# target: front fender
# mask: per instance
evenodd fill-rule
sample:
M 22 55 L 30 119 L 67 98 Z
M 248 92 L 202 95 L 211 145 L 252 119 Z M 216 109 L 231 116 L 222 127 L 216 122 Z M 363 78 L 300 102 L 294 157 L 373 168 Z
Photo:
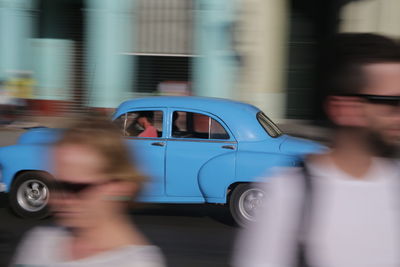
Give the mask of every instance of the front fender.
M 0 148 L 0 163 L 1 167 L 2 181 L 6 186 L 6 192 L 9 191 L 15 176 L 18 172 L 28 170 L 36 170 L 50 172 L 50 145 L 36 145 L 32 144 L 28 145 L 18 145 L 14 145 Z

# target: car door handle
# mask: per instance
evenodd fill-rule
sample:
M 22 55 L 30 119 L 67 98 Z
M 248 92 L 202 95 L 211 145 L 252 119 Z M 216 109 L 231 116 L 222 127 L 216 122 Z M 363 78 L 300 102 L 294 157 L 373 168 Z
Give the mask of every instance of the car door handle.
M 231 145 L 225 145 L 223 146 L 222 147 L 222 148 L 227 149 L 235 150 L 235 146 Z
M 156 146 L 161 146 L 161 147 L 165 145 L 165 143 L 163 142 L 153 142 L 155 143 L 151 143 L 151 145 Z

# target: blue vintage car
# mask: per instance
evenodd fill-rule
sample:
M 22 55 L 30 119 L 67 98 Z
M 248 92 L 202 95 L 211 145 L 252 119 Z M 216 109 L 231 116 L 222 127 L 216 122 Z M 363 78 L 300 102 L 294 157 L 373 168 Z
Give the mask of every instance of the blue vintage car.
M 322 146 L 313 142 L 284 135 L 280 130 L 264 113 L 254 106 L 240 102 L 223 99 L 196 97 L 151 97 L 127 101 L 121 104 L 111 118 L 119 127 L 128 147 L 132 148 L 132 154 L 142 171 L 150 177 L 138 201 L 158 203 L 209 203 L 228 204 L 233 218 L 240 224 L 254 220 L 254 212 L 260 204 L 265 194 L 257 185 L 267 171 L 273 167 L 284 164 L 294 164 L 302 155 L 320 150 Z M 16 213 L 24 217 L 41 217 L 48 214 L 47 205 L 50 191 L 49 186 L 52 176 L 48 165 L 51 145 L 63 131 L 58 129 L 40 128 L 30 130 L 21 135 L 17 144 L 0 148 L 0 161 L 2 176 L 2 189 L 10 194 L 10 205 Z

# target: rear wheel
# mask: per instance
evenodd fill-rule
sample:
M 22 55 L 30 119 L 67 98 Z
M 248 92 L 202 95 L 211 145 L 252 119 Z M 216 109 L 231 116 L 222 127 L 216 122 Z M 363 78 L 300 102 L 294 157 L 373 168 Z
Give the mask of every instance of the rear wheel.
M 50 196 L 50 185 L 51 177 L 47 173 L 35 171 L 29 171 L 21 174 L 16 177 L 14 182 L 10 191 L 10 197 L 9 197 L 11 209 L 19 216 L 25 218 L 33 218 L 38 219 L 46 217 L 49 215 L 49 211 L 48 204 Z
M 258 186 L 253 184 L 245 183 L 247 184 L 240 184 L 235 187 L 232 192 L 229 201 L 229 206 L 231 214 L 236 223 L 240 226 L 245 226 L 249 223 L 254 222 L 256 218 L 255 216 L 257 211 L 263 203 L 265 195 L 265 191 Z

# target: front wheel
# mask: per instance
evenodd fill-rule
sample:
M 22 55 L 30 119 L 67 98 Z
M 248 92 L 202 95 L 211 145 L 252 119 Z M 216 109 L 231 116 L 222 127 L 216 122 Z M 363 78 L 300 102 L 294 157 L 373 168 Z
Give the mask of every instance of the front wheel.
M 244 184 L 240 184 L 235 187 L 232 192 L 229 201 L 229 206 L 230 212 L 234 220 L 238 225 L 243 227 L 250 223 L 255 221 L 255 216 L 258 209 L 263 203 L 265 195 L 265 191 L 258 186 L 250 183 L 246 183 Z
M 51 176 L 43 172 L 30 171 L 21 174 L 16 177 L 14 182 L 10 191 L 10 207 L 15 213 L 21 217 L 25 218 L 29 218 L 40 219 L 48 216 L 49 214 L 48 202 L 50 197 L 50 186 Z

